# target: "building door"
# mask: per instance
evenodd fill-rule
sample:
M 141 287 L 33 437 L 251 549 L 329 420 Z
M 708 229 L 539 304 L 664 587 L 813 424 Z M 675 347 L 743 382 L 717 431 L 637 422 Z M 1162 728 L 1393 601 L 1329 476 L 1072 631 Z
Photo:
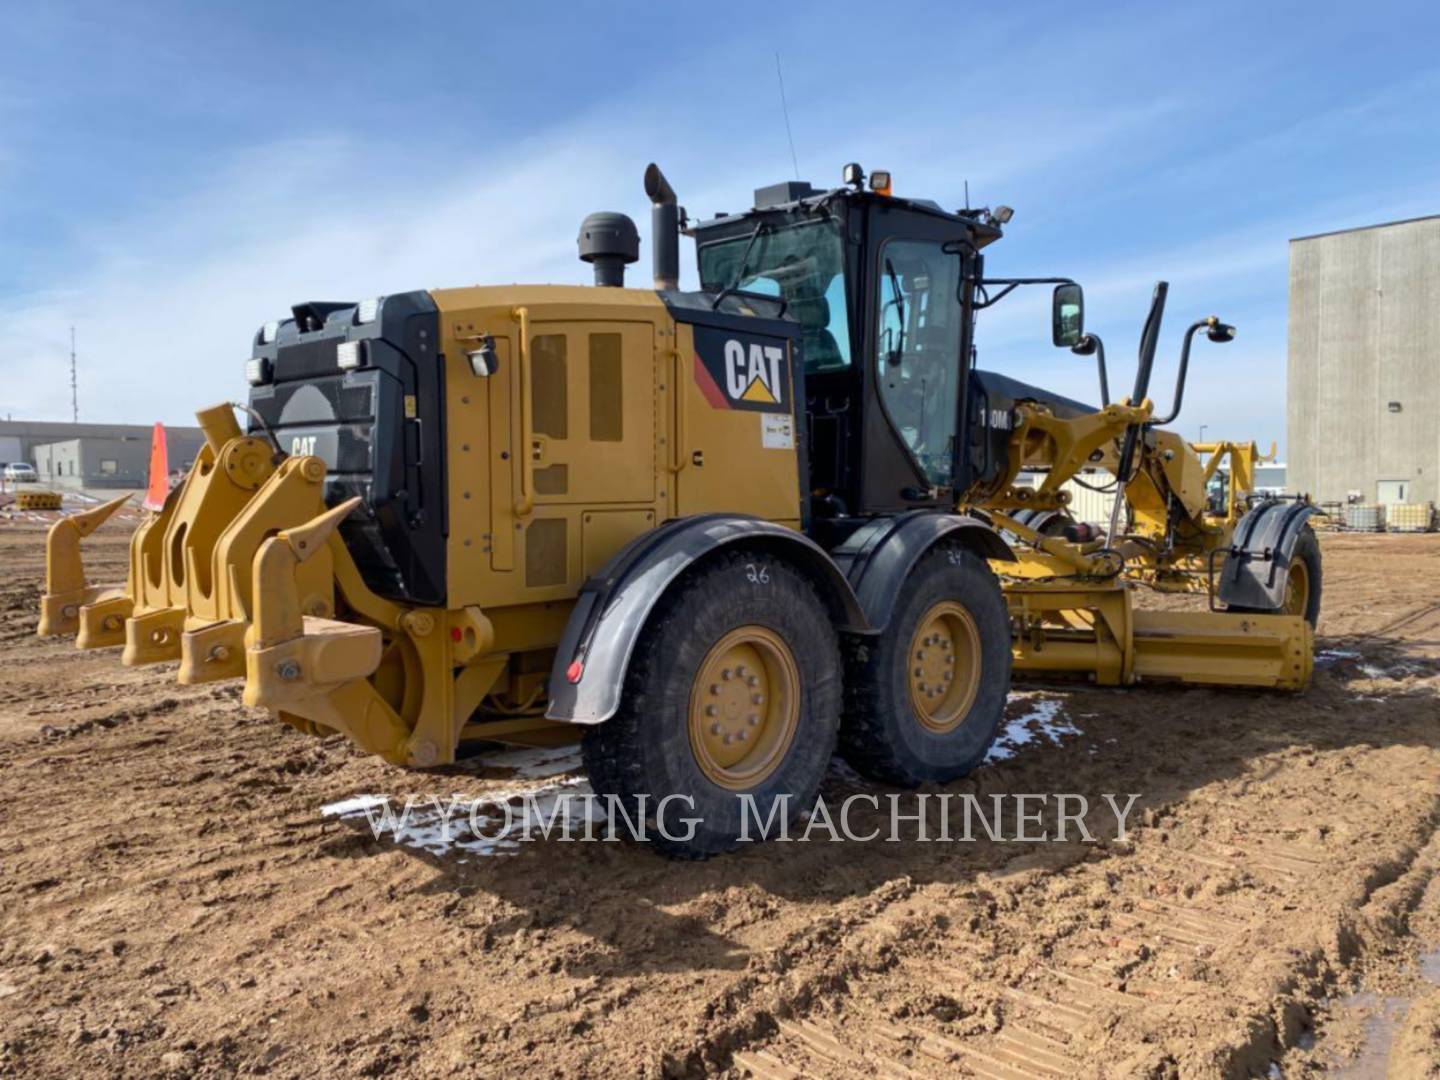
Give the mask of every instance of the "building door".
M 1378 497 L 1377 501 L 1381 504 L 1401 504 L 1409 502 L 1409 480 L 1383 480 L 1378 482 Z

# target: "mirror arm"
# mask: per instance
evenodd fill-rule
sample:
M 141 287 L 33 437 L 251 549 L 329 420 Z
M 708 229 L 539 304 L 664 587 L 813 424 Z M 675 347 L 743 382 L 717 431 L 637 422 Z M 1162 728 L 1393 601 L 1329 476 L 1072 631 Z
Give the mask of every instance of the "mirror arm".
M 982 277 L 977 283 L 978 288 L 988 298 L 982 302 L 974 304 L 977 311 L 993 305 L 1020 286 L 1039 285 L 1055 285 L 1078 284 L 1071 278 L 986 278 Z M 992 286 L 1005 286 L 992 296 L 988 290 Z
M 1077 345 L 1073 347 L 1071 351 L 1080 356 L 1086 356 L 1092 353 L 1096 354 L 1101 396 L 1102 408 L 1111 404 L 1108 383 L 1108 374 L 1103 340 L 1097 335 L 1087 333 Z
M 1178 371 L 1176 389 L 1172 411 L 1166 416 L 1153 422 L 1160 425 L 1168 425 L 1176 419 L 1181 411 L 1189 361 L 1194 335 L 1200 330 L 1210 326 L 1209 320 L 1200 320 L 1190 326 L 1187 330 L 1184 338 Z

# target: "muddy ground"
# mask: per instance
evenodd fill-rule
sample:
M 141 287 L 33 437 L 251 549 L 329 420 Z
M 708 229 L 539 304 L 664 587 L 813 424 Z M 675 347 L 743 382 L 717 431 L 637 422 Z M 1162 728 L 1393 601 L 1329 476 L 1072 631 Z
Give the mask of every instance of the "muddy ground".
M 42 567 L 40 524 L 0 524 L 0 1075 L 396 1075 L 1111 1076 L 1308 1075 L 1366 1051 L 1364 1011 L 1336 1003 L 1359 989 L 1404 1005 L 1379 1060 L 1399 1077 L 1440 1069 L 1440 1000 L 1416 962 L 1440 944 L 1440 536 L 1327 536 L 1321 667 L 1304 696 L 1173 688 L 1033 687 L 1013 700 L 1009 753 L 948 791 L 1088 794 L 1096 843 L 935 842 L 770 844 L 702 864 L 673 864 L 629 844 L 540 842 L 488 855 L 479 846 L 373 838 L 364 813 L 325 816 L 321 809 L 358 795 L 501 791 L 565 781 L 574 758 L 513 753 L 437 774 L 409 773 L 279 726 L 240 705 L 238 686 L 179 687 L 171 669 L 123 669 L 114 650 L 88 654 L 32 635 Z M 95 538 L 97 577 L 121 576 L 123 531 L 112 526 Z M 1122 843 L 1101 793 L 1141 795 Z M 825 794 L 886 793 L 836 767 Z

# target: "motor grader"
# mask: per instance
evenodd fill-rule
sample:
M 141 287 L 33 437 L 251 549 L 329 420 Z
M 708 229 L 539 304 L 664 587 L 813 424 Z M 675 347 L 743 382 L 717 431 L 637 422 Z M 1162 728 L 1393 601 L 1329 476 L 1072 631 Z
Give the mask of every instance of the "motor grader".
M 206 442 L 187 478 L 133 535 L 126 583 L 92 584 L 83 573 L 81 543 L 123 500 L 61 519 L 50 532 L 40 634 L 75 634 L 80 648 L 122 646 L 125 665 L 177 661 L 182 684 L 244 678 L 244 700 L 305 733 L 339 734 L 400 766 L 450 764 L 462 742 L 550 745 L 579 738 L 592 786 L 644 813 L 667 795 L 686 796 L 700 827 L 686 840 L 654 839 L 672 855 L 707 856 L 736 844 L 743 798 L 767 819 L 783 795 L 790 814 L 811 803 L 836 748 L 862 774 L 898 786 L 948 781 L 978 766 L 998 732 L 1014 670 L 1121 686 L 1149 679 L 1295 691 L 1309 679 L 1321 573 L 1305 501 L 1249 500 L 1254 444 L 1194 447 L 1162 426 L 1177 414 L 1193 340 L 1227 341 L 1234 330 L 1210 317 L 1186 330 L 1174 409 L 1161 418 L 1148 394 L 1166 293 L 1159 285 L 1142 337 L 1134 392 L 1110 403 L 1102 342 L 1084 331 L 1083 292 L 1072 280 L 987 278 L 986 250 L 1002 237 L 1007 208 L 953 210 L 893 194 L 889 175 L 851 165 L 831 190 L 793 181 L 758 190 L 751 210 L 691 222 L 655 165 L 644 176 L 652 206 L 653 288 L 624 287 L 640 238 L 630 218 L 606 212 L 585 218 L 577 242 L 595 285 L 438 288 L 355 302 L 306 302 L 257 331 L 245 370 L 249 400 L 200 412 Z M 1102 405 L 1083 405 L 978 366 L 984 312 L 1018 287 L 1052 286 L 1052 342 L 1100 361 Z M 1094 484 L 1108 476 L 1117 509 L 1107 523 L 1071 520 L 1067 482 Z M 1202 593 L 1211 610 L 1136 610 L 1138 589 Z M 679 289 L 680 236 L 695 239 L 700 289 Z M 1206 487 L 1224 463 L 1228 498 L 1209 505 Z

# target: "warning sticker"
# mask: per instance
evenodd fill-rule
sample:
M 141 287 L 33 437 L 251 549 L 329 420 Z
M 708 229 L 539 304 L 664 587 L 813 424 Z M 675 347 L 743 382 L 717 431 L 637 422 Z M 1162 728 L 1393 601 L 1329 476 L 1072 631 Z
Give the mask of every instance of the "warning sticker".
M 789 414 L 779 413 L 765 413 L 761 418 L 762 447 L 768 449 L 777 449 L 790 450 L 794 448 L 792 418 Z

